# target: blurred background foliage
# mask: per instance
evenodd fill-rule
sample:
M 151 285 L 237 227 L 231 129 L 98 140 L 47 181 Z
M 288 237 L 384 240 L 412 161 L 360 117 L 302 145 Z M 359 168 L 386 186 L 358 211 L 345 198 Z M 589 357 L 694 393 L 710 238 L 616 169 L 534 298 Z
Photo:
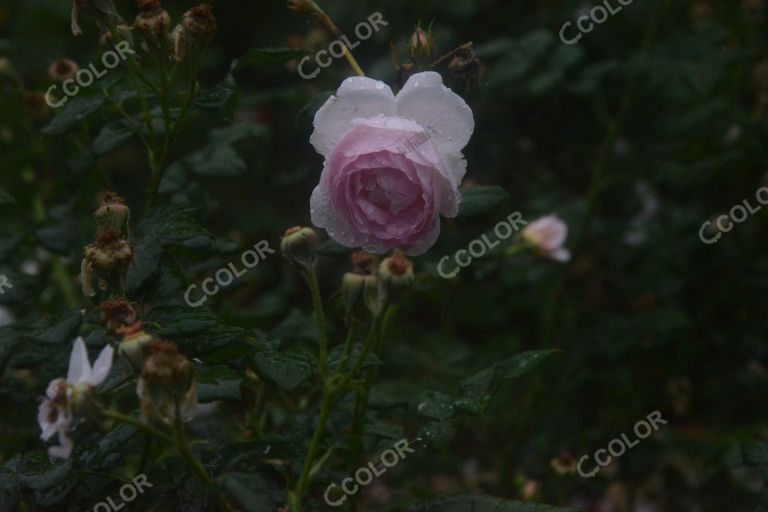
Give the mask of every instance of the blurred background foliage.
M 421 388 L 454 393 L 458 382 L 495 362 L 527 350 L 561 349 L 537 374 L 502 385 L 483 417 L 438 420 L 439 436 L 366 490 L 365 510 L 402 510 L 405 503 L 464 491 L 533 500 L 601 512 L 731 511 L 768 510 L 768 494 L 763 489 L 768 350 L 765 345 L 768 272 L 765 211 L 760 211 L 709 246 L 699 241 L 699 226 L 753 195 L 766 179 L 768 75 L 766 6 L 763 0 L 696 1 L 636 0 L 570 47 L 559 40 L 559 28 L 597 4 L 583 1 L 415 0 L 326 0 L 322 6 L 346 33 L 376 10 L 390 24 L 354 51 L 367 75 L 395 84 L 390 42 L 404 55 L 404 44 L 418 20 L 431 25 L 440 54 L 471 40 L 484 67 L 480 81 L 469 85 L 440 68 L 447 83 L 473 107 L 477 127 L 466 152 L 468 186 L 500 185 L 509 193 L 493 210 L 445 221 L 439 244 L 415 262 L 421 278 L 417 290 L 399 310 L 388 331 L 380 382 L 374 389 L 372 422 L 384 440 L 419 431 Z M 77 39 L 69 34 L 69 2 L 49 0 L 4 0 L 0 6 L 0 54 L 10 59 L 27 92 L 3 78 L 0 111 L 0 271 L 15 284 L 0 300 L 17 322 L 0 331 L 0 363 L 7 364 L 0 391 L 0 491 L 34 490 L 40 510 L 58 510 L 70 489 L 49 472 L 21 483 L 8 464 L 16 455 L 41 449 L 35 422 L 36 402 L 48 380 L 61 374 L 67 359 L 57 342 L 69 341 L 81 326 L 89 345 L 98 346 L 100 333 L 88 315 L 66 313 L 93 306 L 80 294 L 76 280 L 82 248 L 93 238 L 92 212 L 107 178 L 139 216 L 150 174 L 139 140 L 128 136 L 100 148 L 93 143 L 108 122 L 99 110 L 62 136 L 40 135 L 52 114 L 28 93 L 49 88 L 48 65 L 66 56 L 84 65 L 101 58 L 93 28 Z M 188 231 L 181 241 L 171 240 L 155 271 L 136 279 L 135 298 L 160 307 L 151 314 L 168 336 L 188 336 L 187 354 L 209 363 L 230 360 L 217 351 L 245 332 L 290 344 L 312 336 L 308 299 L 299 280 L 275 254 L 205 304 L 215 316 L 196 310 L 187 313 L 197 324 L 162 324 L 163 313 L 183 306 L 183 291 L 264 238 L 275 248 L 285 227 L 309 223 L 308 198 L 323 164 L 308 142 L 313 112 L 351 71 L 341 59 L 309 81 L 298 77 L 295 59 L 283 66 L 251 66 L 235 73 L 236 90 L 218 112 L 196 111 L 173 150 L 160 201 L 178 215 L 169 232 Z M 327 46 L 332 36 L 280 2 L 212 1 L 219 28 L 200 65 L 202 88 L 212 90 L 228 74 L 230 63 L 250 48 L 293 47 L 310 52 Z M 499 250 L 446 281 L 436 274 L 436 263 L 487 231 L 515 210 L 528 220 L 555 211 L 568 223 L 572 261 L 564 266 L 527 255 L 504 257 Z M 590 455 L 658 409 L 669 423 L 592 479 L 556 472 L 551 459 Z M 348 267 L 342 252 L 330 245 L 319 265 L 323 290 L 329 296 Z M 240 411 L 239 377 L 230 375 L 236 387 L 212 386 L 210 395 Z M 115 467 L 103 443 L 90 446 L 91 470 Z M 195 492 L 172 475 L 149 475 L 169 492 Z M 163 4 L 175 20 L 192 3 L 169 0 Z M 276 427 L 293 421 L 276 407 L 269 418 Z M 132 12 L 132 3 L 118 1 L 122 12 Z M 290 362 L 302 383 L 300 363 Z M 344 335 L 336 314 L 335 334 Z M 218 424 L 197 427 L 218 432 Z

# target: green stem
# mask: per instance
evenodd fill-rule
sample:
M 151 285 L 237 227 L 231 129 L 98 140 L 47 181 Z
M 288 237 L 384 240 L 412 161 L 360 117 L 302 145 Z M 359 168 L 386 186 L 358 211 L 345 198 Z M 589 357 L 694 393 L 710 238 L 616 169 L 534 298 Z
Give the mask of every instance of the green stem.
M 299 481 L 294 491 L 290 500 L 291 512 L 300 512 L 301 508 L 301 502 L 306 492 L 309 485 L 310 474 L 318 448 L 324 436 L 326 422 L 328 418 L 333 397 L 333 392 L 326 386 L 323 397 L 318 423 L 315 429 L 307 455 L 303 465 Z
M 350 324 L 348 329 L 348 333 L 346 338 L 345 343 L 340 360 L 339 365 L 336 370 L 335 374 L 338 375 L 342 373 L 346 368 L 348 361 L 349 356 L 352 348 L 356 329 L 357 325 L 357 321 L 354 317 L 350 319 Z
M 326 328 L 325 316 L 321 297 L 316 273 L 313 267 L 309 267 L 306 272 L 307 282 L 311 292 L 313 304 L 316 327 L 317 327 L 319 343 L 319 360 L 321 375 L 325 378 L 328 372 L 328 338 Z
M 174 442 L 174 438 L 168 434 L 152 427 L 135 418 L 131 417 L 110 409 L 105 409 L 100 412 L 105 417 L 132 426 L 144 432 L 160 438 L 170 442 Z

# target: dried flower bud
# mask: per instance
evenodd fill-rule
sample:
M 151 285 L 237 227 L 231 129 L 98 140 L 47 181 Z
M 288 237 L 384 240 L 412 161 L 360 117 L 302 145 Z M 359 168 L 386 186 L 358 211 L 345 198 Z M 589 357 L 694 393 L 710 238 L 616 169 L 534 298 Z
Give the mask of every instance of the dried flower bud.
M 79 69 L 79 67 L 75 61 L 67 58 L 63 58 L 55 61 L 49 66 L 48 71 L 50 77 L 53 81 L 61 83 L 69 79 L 73 78 Z
M 182 17 L 182 26 L 192 41 L 204 41 L 211 38 L 216 31 L 217 25 L 215 17 L 211 6 L 207 4 L 200 4 L 185 12 Z
M 131 303 L 126 300 L 121 298 L 107 300 L 99 305 L 99 309 L 101 314 L 100 323 L 108 333 L 113 334 L 117 333 L 121 328 L 132 325 L 137 321 L 137 314 Z
M 317 255 L 318 239 L 315 231 L 310 228 L 297 226 L 287 230 L 281 242 L 281 250 L 285 258 L 290 262 L 302 269 L 306 270 L 310 268 L 313 264 Z
M 116 330 L 123 338 L 119 345 L 119 353 L 123 355 L 137 372 L 141 371 L 144 365 L 144 360 L 147 356 L 149 351 L 149 345 L 154 340 L 153 336 L 145 332 L 141 322 L 136 322 L 131 325 L 120 327 Z
M 143 369 L 138 383 L 137 392 L 142 401 L 141 405 L 142 413 L 146 419 L 156 419 L 169 424 L 175 421 L 177 407 L 180 411 L 182 420 L 190 419 L 197 405 L 193 365 L 183 354 L 179 353 L 177 347 L 172 343 L 164 341 L 154 341 L 149 346 L 150 355 L 145 359 Z
M 137 32 L 141 33 L 146 41 L 156 47 L 159 47 L 165 40 L 170 29 L 171 23 L 170 16 L 167 11 L 162 8 L 159 1 L 153 0 L 149 0 L 145 1 L 139 0 L 139 6 L 141 10 L 134 20 L 133 27 Z
M 119 231 L 122 236 L 127 236 L 128 232 L 128 224 L 130 220 L 130 210 L 122 197 L 112 192 L 108 192 L 103 198 L 99 207 L 94 213 L 99 232 Z
M 122 239 L 119 231 L 98 232 L 96 241 L 85 248 L 81 267 L 83 293 L 87 296 L 95 296 L 91 281 L 94 275 L 98 278 L 100 290 L 105 290 L 109 288 L 109 284 L 117 278 L 124 278 L 133 256 L 133 251 L 131 246 L 126 240 Z
M 385 300 L 391 303 L 399 300 L 403 294 L 412 288 L 415 280 L 414 276 L 412 263 L 399 250 L 395 250 L 392 255 L 381 262 L 378 273 L 379 281 L 379 296 L 381 300 Z
M 408 49 L 413 60 L 420 63 L 427 63 L 431 61 L 435 50 L 435 44 L 431 32 L 431 26 L 429 31 L 425 31 L 418 25 L 408 41 Z
M 447 68 L 453 77 L 464 79 L 467 89 L 469 89 L 471 83 L 475 83 L 479 84 L 482 76 L 482 66 L 473 49 L 472 43 L 468 43 L 456 52 Z
M 45 96 L 42 92 L 34 91 L 25 91 L 23 94 L 23 100 L 25 111 L 32 122 L 40 122 L 46 119 L 50 113 L 50 108 L 46 101 Z

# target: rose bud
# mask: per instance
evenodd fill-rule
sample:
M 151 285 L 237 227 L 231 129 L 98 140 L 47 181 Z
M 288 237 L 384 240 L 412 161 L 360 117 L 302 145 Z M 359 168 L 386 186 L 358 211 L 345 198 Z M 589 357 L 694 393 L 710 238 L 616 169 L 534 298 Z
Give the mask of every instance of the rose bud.
M 522 232 L 522 237 L 524 241 L 533 246 L 537 253 L 542 256 L 561 262 L 566 262 L 570 260 L 570 252 L 563 245 L 567 237 L 568 229 L 566 224 L 555 215 L 549 215 L 540 218 L 526 226 Z
M 77 63 L 70 59 L 63 58 L 53 62 L 48 68 L 48 72 L 51 79 L 56 82 L 61 83 L 69 79 L 73 78 L 79 69 Z
M 424 31 L 419 25 L 416 29 L 408 41 L 408 49 L 413 60 L 420 63 L 429 63 L 434 55 L 435 45 L 431 32 L 431 26 L 429 32 Z
M 127 236 L 128 232 L 128 224 L 130 220 L 130 209 L 126 206 L 123 198 L 112 192 L 108 192 L 103 198 L 100 207 L 93 213 L 100 232 L 116 231 L 120 232 L 121 236 Z
M 171 55 L 176 62 L 181 62 L 187 57 L 188 43 L 187 36 L 183 26 L 180 24 L 173 29 L 169 38 L 170 41 Z
M 281 251 L 286 259 L 293 264 L 304 270 L 309 269 L 314 263 L 317 254 L 318 240 L 316 233 L 312 228 L 295 226 L 287 230 L 281 241 Z
M 409 291 L 413 286 L 415 280 L 414 276 L 412 263 L 399 250 L 395 250 L 392 255 L 381 262 L 378 272 L 379 282 L 379 295 L 381 300 L 385 300 L 390 303 L 397 302 L 405 292 Z
M 351 255 L 352 271 L 345 273 L 342 279 L 342 298 L 347 319 L 353 316 L 362 317 L 367 309 L 374 311 L 371 307 L 375 301 L 378 282 L 375 272 L 377 258 L 371 254 L 361 250 L 355 252 Z

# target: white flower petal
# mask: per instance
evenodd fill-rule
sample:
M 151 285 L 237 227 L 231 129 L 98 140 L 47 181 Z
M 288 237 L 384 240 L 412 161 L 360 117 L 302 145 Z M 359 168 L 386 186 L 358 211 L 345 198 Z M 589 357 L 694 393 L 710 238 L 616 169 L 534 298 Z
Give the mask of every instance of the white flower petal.
M 61 458 L 65 459 L 70 457 L 72 451 L 74 446 L 72 440 L 67 436 L 65 431 L 59 429 L 59 440 L 60 446 L 53 446 L 49 448 L 48 452 L 51 457 L 57 458 Z
M 68 372 L 67 377 L 67 382 L 72 384 L 84 382 L 91 377 L 91 369 L 85 344 L 82 337 L 78 337 L 75 341 L 73 347 L 70 357 Z
M 101 384 L 106 378 L 112 366 L 114 349 L 111 345 L 107 345 L 103 349 L 94 363 L 91 376 L 87 384 L 94 386 Z
M 330 97 L 322 107 L 316 113 L 314 119 L 314 131 L 310 138 L 310 142 L 320 154 L 326 155 L 345 134 L 352 128 L 351 121 L 358 118 L 368 118 L 380 115 L 393 116 L 397 110 L 397 103 L 391 89 L 383 82 L 365 77 L 351 77 L 344 80 L 335 95 Z
M 55 421 L 50 421 L 52 410 L 55 407 L 50 400 L 45 400 L 39 404 L 37 421 L 41 429 L 41 440 L 49 440 L 57 430 L 57 426 Z
M 550 253 L 550 257 L 554 260 L 561 262 L 566 262 L 570 260 L 571 256 L 570 251 L 564 248 L 560 248 Z
M 415 74 L 411 76 L 397 96 L 397 111 L 399 116 L 414 120 L 426 129 L 433 133 L 432 138 L 446 151 L 450 153 L 459 152 L 466 146 L 474 130 L 474 120 L 472 110 L 461 97 L 443 85 L 442 77 L 438 73 L 429 71 Z

